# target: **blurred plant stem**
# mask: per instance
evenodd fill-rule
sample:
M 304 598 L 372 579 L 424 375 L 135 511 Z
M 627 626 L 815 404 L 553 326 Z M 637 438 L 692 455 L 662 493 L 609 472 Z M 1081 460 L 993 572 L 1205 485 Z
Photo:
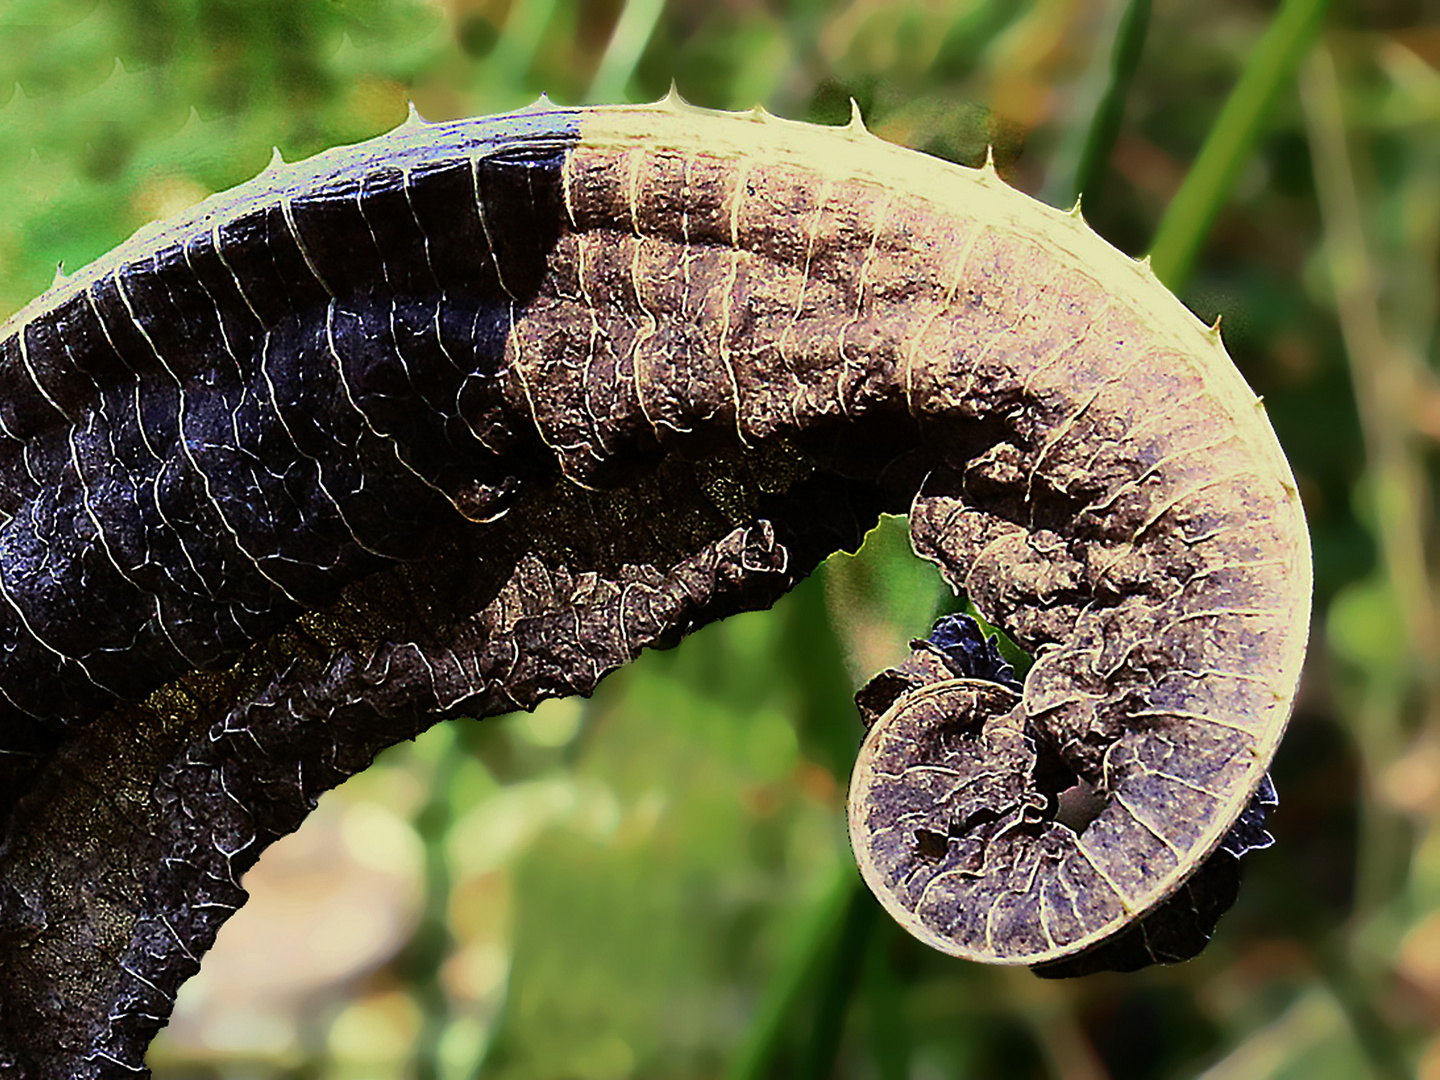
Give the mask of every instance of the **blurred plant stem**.
M 586 98 L 589 103 L 616 103 L 628 100 L 626 92 L 628 84 L 664 10 L 666 0 L 626 0 L 597 69 Z
M 1054 981 L 1036 978 L 1028 969 L 1006 968 L 999 982 L 1016 1013 L 1023 1017 L 1050 1068 L 1050 1075 L 1057 1080 L 1108 1080 L 1109 1074 L 1094 1046 L 1076 1017 L 1074 994 Z
M 746 1034 L 734 1056 L 724 1080 L 760 1080 L 765 1077 L 809 988 L 832 950 L 861 886 L 853 865 L 837 865 L 832 883 L 814 904 L 790 939 L 788 948 L 768 983 Z
M 454 723 L 440 726 L 422 744 L 432 756 L 427 799 L 416 816 L 414 824 L 425 850 L 423 907 L 417 928 L 397 963 L 422 1018 L 411 1056 L 411 1076 L 416 1080 L 438 1080 L 442 1073 L 440 1045 L 450 1019 L 449 999 L 441 978 L 441 969 L 451 950 L 448 912 L 452 881 L 444 843 L 452 824 L 451 791 L 454 778 L 465 756 L 455 745 Z
M 1409 401 L 1418 379 L 1417 360 L 1387 338 L 1378 309 L 1378 285 L 1365 239 L 1362 213 L 1344 128 L 1343 107 L 1332 55 L 1322 46 L 1304 69 L 1301 88 L 1324 234 L 1324 248 L 1366 448 L 1374 498 L 1374 519 L 1383 570 L 1406 627 L 1410 653 L 1407 671 L 1423 685 L 1433 724 L 1440 670 L 1434 588 L 1426 562 L 1428 491 L 1416 435 L 1407 422 Z M 1383 685 L 1390 676 L 1372 672 L 1358 720 L 1353 726 L 1370 794 L 1376 794 L 1381 773 L 1400 753 L 1404 738 L 1402 723 L 1403 687 Z M 1371 798 L 1363 802 L 1356 910 L 1361 919 L 1373 914 L 1388 897 L 1395 862 L 1409 857 L 1407 851 L 1396 851 L 1394 815 Z
M 880 908 L 870 892 L 858 885 L 852 885 L 841 925 L 830 953 L 830 961 L 821 979 L 819 994 L 809 1043 L 796 1075 L 802 1080 L 828 1080 L 834 1071 L 850 1004 L 860 980 Z
M 1319 1044 L 1339 1021 L 1333 996 L 1312 985 L 1304 990 L 1273 1020 L 1252 1034 L 1221 1059 L 1198 1075 L 1197 1080 L 1254 1080 L 1258 1077 L 1273 1077 L 1283 1072 L 1284 1063 L 1293 1059 L 1298 1047 L 1302 1052 Z
M 555 15 L 558 0 L 516 0 L 511 5 L 501 33 L 485 66 L 487 82 L 495 94 L 513 96 L 517 90 L 523 96 L 528 85 L 527 78 L 548 26 Z
M 1311 46 L 1319 30 L 1329 0 L 1286 0 L 1260 39 L 1157 230 L 1150 255 L 1152 268 L 1161 281 L 1174 291 L 1184 286 L 1213 220 L 1227 200 L 1238 176 L 1248 160 L 1280 93 Z
M 909 1033 L 904 1010 L 904 989 L 892 963 L 891 945 L 902 932 L 897 924 L 887 917 L 882 917 L 870 937 L 870 947 L 863 991 L 869 1023 L 870 1039 L 878 1080 L 908 1080 L 910 1073 Z
M 1361 809 L 1355 908 L 1356 929 L 1363 928 L 1391 898 L 1411 856 L 1403 821 L 1378 798 L 1381 774 L 1399 756 L 1405 740 L 1402 709 L 1411 678 L 1424 688 L 1426 714 L 1434 724 L 1440 668 L 1434 588 L 1426 561 L 1428 492 L 1418 437 L 1408 420 L 1421 362 L 1387 335 L 1379 313 L 1377 277 L 1367 248 L 1362 211 L 1345 130 L 1344 110 L 1333 58 L 1322 43 L 1303 68 L 1300 87 L 1324 236 L 1323 245 L 1365 442 L 1374 497 L 1374 519 L 1383 568 L 1405 624 L 1411 654 L 1400 684 L 1391 673 L 1368 671 L 1362 706 L 1353 728 L 1368 794 Z M 1397 1038 L 1374 1005 L 1376 980 L 1357 970 L 1346 944 L 1322 941 L 1316 951 L 1321 973 L 1350 1022 L 1354 1035 L 1378 1077 L 1401 1077 L 1409 1075 Z
M 1404 618 L 1412 655 L 1408 658 L 1433 703 L 1440 686 L 1440 623 L 1426 559 L 1428 494 L 1417 435 L 1410 422 L 1410 403 L 1421 379 L 1422 362 L 1385 332 L 1378 306 L 1378 281 L 1365 238 L 1362 212 L 1345 133 L 1343 107 L 1333 59 L 1324 46 L 1316 50 L 1302 74 L 1301 89 L 1324 233 L 1324 249 L 1372 474 L 1379 547 Z
M 1377 991 L 1374 980 L 1361 977 L 1352 963 L 1344 942 L 1331 939 L 1320 941 L 1315 948 L 1315 956 L 1320 974 L 1345 1017 L 1355 1038 L 1377 1080 L 1410 1080 L 1412 1073 L 1397 1035 L 1376 1007 Z
M 859 978 L 873 923 L 873 900 L 861 885 L 853 863 L 846 859 L 836 866 L 834 883 L 814 904 L 768 984 L 747 1033 L 726 1074 L 727 1080 L 758 1080 L 766 1075 L 791 1031 L 823 969 L 815 1020 L 802 1077 L 824 1077 L 832 1069 L 851 995 Z M 783 650 L 801 694 L 795 724 L 810 757 L 825 766 L 843 791 L 858 748 L 858 721 L 850 697 L 853 687 L 826 602 L 822 571 L 796 588 L 791 596 Z
M 1052 159 L 1042 197 L 1052 205 L 1067 209 L 1083 196 L 1094 200 L 1103 186 L 1113 148 L 1124 115 L 1126 99 L 1142 54 L 1151 12 L 1151 0 L 1130 0 L 1119 10 L 1108 50 L 1098 53 L 1080 91 L 1076 119 L 1089 115 L 1089 125 L 1072 124 Z

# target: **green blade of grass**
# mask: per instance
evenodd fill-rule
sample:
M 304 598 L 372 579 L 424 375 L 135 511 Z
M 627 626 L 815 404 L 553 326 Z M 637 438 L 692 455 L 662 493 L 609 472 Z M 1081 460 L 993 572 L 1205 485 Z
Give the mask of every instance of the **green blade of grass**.
M 1143 51 L 1152 5 L 1150 0 L 1129 0 L 1119 15 L 1108 53 L 1098 57 L 1093 74 L 1085 79 L 1084 98 L 1094 100 L 1088 126 L 1083 129 L 1076 125 L 1058 149 L 1051 167 L 1044 194 L 1045 202 L 1067 209 L 1082 195 L 1093 199 L 1100 190 L 1124 113 L 1126 99 Z
M 414 824 L 425 850 L 424 899 L 419 923 L 397 962 L 398 969 L 420 1014 L 421 1024 L 411 1051 L 411 1074 L 418 1080 L 438 1080 L 442 1073 L 440 1041 L 450 1020 L 450 1002 L 440 974 L 453 946 L 448 914 L 452 880 L 445 844 L 451 825 L 451 789 L 463 755 L 456 751 L 454 723 L 432 730 L 423 745 L 425 753 L 433 755 L 429 797 L 416 816 Z
M 617 21 L 586 98 L 589 103 L 614 103 L 626 100 L 626 88 L 664 10 L 666 0 L 627 0 Z
M 1227 199 L 1240 172 L 1248 160 L 1279 95 L 1316 38 L 1329 0 L 1286 0 L 1256 46 L 1179 191 L 1170 204 L 1157 231 L 1151 253 L 1151 265 L 1158 278 L 1173 290 L 1184 285 L 1211 224 Z
M 868 1019 L 870 1040 L 878 1080 L 907 1080 L 910 1074 L 909 1034 L 905 1008 L 905 991 L 892 962 L 891 945 L 895 938 L 903 932 L 897 923 L 887 917 L 880 917 L 870 936 L 869 952 L 863 990 Z
M 527 79 L 548 28 L 556 12 L 558 0 L 517 0 L 511 6 L 499 38 L 483 70 L 486 84 L 496 96 L 493 101 L 504 104 L 516 102 L 526 97 Z
M 879 905 L 867 889 L 852 886 L 839 931 L 830 949 L 830 958 L 820 989 L 809 1045 L 797 1074 L 800 1080 L 828 1080 L 834 1072 L 850 1004 L 860 980 L 877 917 L 881 914 Z
M 816 974 L 832 951 L 856 892 L 862 887 L 852 865 L 838 867 L 832 884 L 814 906 L 802 925 L 791 939 L 789 948 L 767 986 L 748 1030 L 725 1075 L 725 1080 L 760 1080 L 765 1077 L 795 1012 Z

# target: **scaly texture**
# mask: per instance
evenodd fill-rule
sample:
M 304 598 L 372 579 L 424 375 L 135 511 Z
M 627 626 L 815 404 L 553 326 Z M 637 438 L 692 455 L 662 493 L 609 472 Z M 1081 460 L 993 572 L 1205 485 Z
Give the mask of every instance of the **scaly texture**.
M 377 751 L 447 716 L 485 716 L 580 692 L 638 653 L 730 612 L 767 606 L 834 549 L 854 546 L 881 511 L 910 509 L 915 548 L 1038 658 L 1021 694 L 929 670 L 892 688 L 856 773 L 851 829 L 866 877 L 898 919 L 941 949 L 1000 962 L 1041 963 L 1082 951 L 1163 901 L 1219 842 L 1261 781 L 1295 694 L 1308 617 L 1309 551 L 1294 484 L 1268 425 L 1217 341 L 1147 274 L 1069 217 L 1014 193 L 995 177 L 885 145 L 866 134 L 677 106 L 567 110 L 541 104 L 517 114 L 432 126 L 413 120 L 385 137 L 267 173 L 135 238 L 52 289 L 0 329 L 0 737 L 0 1077 L 129 1077 L 221 924 L 246 898 L 238 880 L 268 843 L 297 827 L 320 793 L 367 765 Z M 1056 809 L 1071 780 L 1100 805 L 1088 824 Z

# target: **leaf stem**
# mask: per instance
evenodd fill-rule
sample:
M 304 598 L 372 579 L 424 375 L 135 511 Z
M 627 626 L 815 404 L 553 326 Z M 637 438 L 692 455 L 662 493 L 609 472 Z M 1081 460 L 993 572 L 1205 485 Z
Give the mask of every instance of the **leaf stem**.
M 424 904 L 418 925 L 398 964 L 421 1015 L 421 1025 L 411 1052 L 411 1070 L 417 1080 L 436 1080 L 441 1075 L 440 1042 L 451 1018 L 449 998 L 441 979 L 441 970 L 452 949 L 448 912 L 452 883 L 445 843 L 452 821 L 450 798 L 454 779 L 464 755 L 456 751 L 453 722 L 432 732 L 426 745 L 435 755 L 431 772 L 429 797 L 413 821 L 425 849 Z
M 790 942 L 790 946 L 767 986 L 751 1024 L 725 1075 L 725 1080 L 761 1080 L 774 1060 L 791 1020 L 813 978 L 834 946 L 860 884 L 852 865 L 838 866 L 834 881 L 817 902 Z
M 1423 691 L 1431 724 L 1440 706 L 1440 679 L 1435 666 L 1440 653 L 1440 616 L 1435 603 L 1435 583 L 1428 564 L 1428 483 L 1410 408 L 1425 362 L 1387 332 L 1380 309 L 1380 278 L 1369 251 L 1360 192 L 1346 134 L 1341 87 L 1330 51 L 1321 45 L 1301 71 L 1300 90 L 1311 150 L 1323 236 L 1323 247 L 1361 424 L 1375 496 L 1375 525 L 1384 571 L 1403 618 L 1410 652 L 1407 678 L 1370 672 L 1363 703 L 1352 725 L 1370 791 L 1378 790 L 1383 773 L 1402 754 L 1405 743 L 1404 702 L 1416 681 Z M 1372 983 L 1345 942 L 1321 938 L 1316 948 L 1317 964 L 1375 1075 L 1388 1080 L 1409 1075 L 1399 1037 L 1375 1004 Z M 1372 797 L 1361 804 L 1354 926 L 1376 917 L 1393 895 L 1411 857 L 1407 830 L 1394 812 Z
M 880 908 L 868 889 L 851 887 L 840 928 L 832 946 L 830 960 L 820 987 L 810 1042 L 797 1074 L 803 1080 L 829 1080 L 834 1071 L 849 1007 L 862 973 Z
M 881 918 L 870 937 L 864 993 L 867 1010 L 871 1046 L 878 1080 L 907 1080 L 910 1070 L 909 1040 L 904 1007 L 904 990 L 894 968 L 891 955 L 891 946 L 897 936 L 902 933 L 897 923 L 887 918 Z

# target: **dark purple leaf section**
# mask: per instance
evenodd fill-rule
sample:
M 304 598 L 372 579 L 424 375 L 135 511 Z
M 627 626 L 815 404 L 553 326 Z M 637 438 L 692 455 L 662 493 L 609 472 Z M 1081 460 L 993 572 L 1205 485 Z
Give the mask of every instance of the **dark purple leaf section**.
M 55 293 L 53 302 L 0 343 L 0 502 L 12 515 L 0 535 L 0 812 L 14 803 L 35 760 L 53 751 L 65 732 L 118 701 L 135 701 L 192 668 L 228 664 L 306 609 L 332 604 L 348 582 L 424 553 L 449 503 L 471 519 L 499 515 L 527 469 L 552 470 L 530 424 L 504 413 L 497 373 L 515 306 L 536 288 L 560 225 L 559 157 L 576 136 L 574 115 L 553 112 L 419 132 L 402 129 L 350 155 L 323 155 L 278 177 L 268 173 L 230 195 L 225 209 L 201 210 L 142 249 L 123 248 Z
M 976 620 L 964 614 L 956 614 L 938 620 L 924 643 L 934 647 L 940 651 L 948 668 L 956 677 L 982 679 L 1000 684 L 1018 693 L 1022 688 L 1020 682 L 1015 679 L 1013 667 L 1004 659 L 993 636 L 987 637 Z
M 0 810 L 5 828 L 0 861 L 0 1076 L 129 1077 L 222 923 L 246 898 L 238 880 L 268 843 L 298 826 L 321 793 L 368 764 L 376 752 L 446 716 L 502 713 L 559 694 L 583 693 L 646 646 L 671 643 L 702 622 L 769 604 L 836 547 L 855 547 L 884 504 L 869 486 L 820 473 L 800 450 L 778 443 L 692 461 L 673 455 L 621 490 L 586 490 L 562 478 L 504 364 L 506 341 L 541 281 L 562 220 L 561 167 L 576 115 L 555 112 L 396 133 L 336 158 L 324 156 L 231 193 L 222 212 L 195 217 L 83 274 L 4 341 L 3 503 L 13 515 L 0 531 Z
M 905 314 L 928 288 L 939 376 L 970 370 L 944 348 L 978 333 L 940 331 L 942 307 L 964 328 L 1015 300 L 1003 251 L 975 261 L 977 281 L 962 291 L 948 250 L 977 227 L 852 178 L 818 200 L 814 174 L 791 163 L 644 145 L 645 131 L 584 146 L 581 112 L 541 107 L 511 116 L 402 128 L 377 140 L 272 171 L 121 247 L 51 291 L 0 337 L 0 791 L 0 1079 L 142 1076 L 145 1049 L 222 924 L 246 899 L 240 879 L 269 843 L 297 827 L 322 793 L 368 765 L 378 751 L 450 716 L 485 717 L 592 690 L 610 671 L 719 617 L 768 606 L 832 552 L 856 547 L 881 513 L 911 510 L 918 550 L 954 571 L 983 550 L 994 562 L 974 579 L 982 609 L 1020 617 L 1031 642 L 1057 642 L 1090 605 L 1075 584 L 1097 527 L 1068 547 L 1053 530 L 1081 495 L 1052 489 L 1041 465 L 1063 461 L 1044 425 L 1083 414 L 1118 455 L 1110 480 L 1121 486 L 1142 467 L 1069 384 L 1016 390 L 1018 368 L 981 369 L 971 396 L 937 392 L 934 422 L 918 422 L 900 359 L 918 339 Z M 979 791 L 1030 836 L 1120 733 L 1120 721 L 1063 744 L 1032 727 L 987 730 L 978 704 L 949 749 L 986 774 Z M 903 695 L 937 680 L 991 680 L 1009 690 L 966 688 L 986 708 L 1014 698 L 1014 673 L 972 620 L 955 617 L 856 698 L 868 723 Z M 1185 955 L 1233 894 L 1236 857 L 1265 839 L 1257 808 L 1195 880 L 1120 944 L 1122 966 Z M 986 460 L 974 491 L 916 493 L 960 453 Z M 980 856 L 1004 823 L 990 808 L 959 823 Z M 1191 538 L 1150 530 L 1189 559 Z M 1052 662 L 1051 691 L 1071 677 Z
M 1270 847 L 1275 842 L 1264 826 L 1266 812 L 1279 803 L 1275 788 L 1268 774 L 1233 827 L 1223 836 L 1218 848 L 1170 898 L 1122 933 L 1075 957 L 1031 967 L 1036 974 L 1048 978 L 1076 977 L 1106 971 L 1130 972 L 1158 963 L 1176 963 L 1195 958 L 1211 940 L 1219 920 L 1236 902 L 1243 868 L 1242 857 L 1248 853 Z
M 506 361 L 506 349 L 542 280 L 563 219 L 561 170 L 576 114 L 554 111 L 410 130 L 261 177 L 141 245 L 122 248 L 60 289 L 0 347 L 0 502 L 12 516 L 0 531 L 0 972 L 0 1077 L 69 1079 L 142 1075 L 145 1049 L 221 925 L 246 899 L 239 879 L 269 843 L 297 827 L 322 793 L 368 765 L 378 751 L 450 716 L 493 716 L 558 695 L 591 693 L 600 679 L 647 647 L 672 644 L 694 627 L 737 611 L 768 606 L 833 550 L 855 547 L 881 511 L 905 506 L 872 485 L 821 471 L 804 451 L 779 439 L 694 458 L 654 455 L 610 491 L 565 480 Z
M 1244 854 L 1271 846 L 1273 839 L 1264 826 L 1266 812 L 1278 804 L 1275 789 L 1268 774 L 1242 814 L 1222 839 L 1218 848 L 1180 888 L 1159 907 L 1117 935 L 1071 958 L 1032 966 L 1037 975 L 1048 978 L 1076 977 L 1106 971 L 1130 972 L 1158 963 L 1177 963 L 1194 958 L 1208 944 L 1220 918 L 1237 900 Z M 1018 693 L 1022 690 L 1010 664 L 1002 657 L 994 637 L 987 637 L 974 617 L 958 613 L 938 620 L 927 639 L 912 641 L 912 649 L 939 657 L 948 677 L 989 681 Z M 911 658 L 909 667 L 879 675 L 859 696 L 863 715 L 868 700 L 885 708 L 905 683 L 898 677 L 925 663 L 923 658 Z M 1050 786 L 1062 787 L 1075 782 L 1075 776 L 1062 769 L 1063 779 Z M 1027 737 L 1034 745 L 1037 733 L 1027 728 Z M 1058 804 L 1052 799 L 1048 810 L 1053 815 Z M 882 691 L 889 695 L 882 701 L 876 696 Z

